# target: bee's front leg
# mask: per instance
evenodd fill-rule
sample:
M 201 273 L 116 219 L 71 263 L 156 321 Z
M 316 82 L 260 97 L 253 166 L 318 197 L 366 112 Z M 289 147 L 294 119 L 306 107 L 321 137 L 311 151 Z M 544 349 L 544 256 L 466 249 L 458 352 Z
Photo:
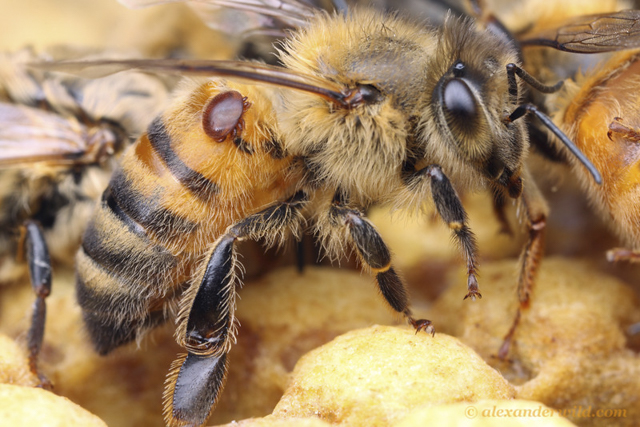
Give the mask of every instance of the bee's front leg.
M 346 227 L 350 238 L 363 265 L 367 267 L 375 277 L 380 291 L 391 307 L 396 311 L 404 315 L 409 323 L 418 331 L 424 330 L 430 333 L 435 334 L 431 321 L 424 319 L 413 319 L 409 304 L 409 299 L 405 286 L 391 265 L 391 253 L 375 228 L 363 215 L 359 210 L 346 207 L 340 197 L 336 196 L 331 205 L 329 213 L 329 222 L 334 230 Z
M 512 340 L 520 320 L 522 311 L 529 307 L 530 299 L 540 262 L 543 256 L 544 248 L 544 235 L 549 208 L 542 194 L 526 167 L 523 172 L 525 183 L 521 199 L 526 224 L 529 235 L 521 256 L 518 286 L 519 307 L 511 327 L 504 338 L 503 343 L 498 353 L 499 358 L 503 359 L 507 357 Z
M 440 216 L 452 232 L 453 236 L 462 252 L 467 265 L 468 276 L 467 287 L 468 293 L 464 298 L 470 298 L 474 300 L 482 297 L 479 291 L 476 275 L 477 271 L 477 246 L 475 237 L 468 225 L 468 220 L 466 212 L 455 190 L 439 165 L 430 165 L 424 168 L 407 175 L 405 179 L 408 191 L 422 195 L 428 191 L 425 187 L 429 183 L 433 200 Z
M 296 235 L 303 218 L 299 212 L 308 200 L 303 192 L 299 192 L 289 199 L 250 216 L 231 226 L 214 244 L 207 257 L 207 261 L 181 300 L 177 322 L 176 339 L 189 352 L 179 356 L 172 366 L 167 378 L 164 396 L 164 413 L 167 426 L 198 426 L 204 424 L 214 408 L 226 376 L 227 366 L 227 354 L 235 340 L 237 326 L 235 315 L 235 297 L 239 281 L 236 274 L 237 259 L 235 245 L 238 240 L 263 238 L 269 242 L 273 242 L 283 237 L 287 229 L 292 229 Z
M 52 281 L 51 262 L 46 242 L 41 228 L 35 221 L 26 221 L 22 227 L 19 248 L 19 254 L 26 253 L 27 260 L 30 276 L 31 285 L 36 295 L 36 299 L 34 303 L 31 323 L 28 333 L 29 364 L 31 372 L 37 376 L 40 382 L 40 387 L 48 389 L 52 388 L 50 381 L 38 371 L 37 360 L 43 343 L 46 315 L 46 305 L 45 298 L 50 294 Z

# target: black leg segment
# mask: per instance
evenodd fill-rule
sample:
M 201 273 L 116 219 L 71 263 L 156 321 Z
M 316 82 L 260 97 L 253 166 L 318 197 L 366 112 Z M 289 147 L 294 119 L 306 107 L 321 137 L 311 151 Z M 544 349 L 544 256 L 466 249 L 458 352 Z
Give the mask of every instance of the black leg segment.
M 23 228 L 21 247 L 25 250 L 29 269 L 31 285 L 36 295 L 36 299 L 34 303 L 30 327 L 28 333 L 29 365 L 32 372 L 38 376 L 42 387 L 49 388 L 51 384 L 37 369 L 37 359 L 43 343 L 46 315 L 46 307 L 45 298 L 50 294 L 52 278 L 50 257 L 45 239 L 41 228 L 35 221 L 25 221 Z
M 227 320 L 225 314 L 226 307 L 228 300 L 222 297 L 232 291 L 232 274 L 234 242 L 236 238 L 228 233 L 221 238 L 212 253 L 202 281 L 192 305 L 187 324 L 187 341 L 194 347 L 214 348 L 217 343 L 225 341 L 228 333 Z
M 302 191 L 288 199 L 250 216 L 232 226 L 214 243 L 200 277 L 185 293 L 180 303 L 178 318 L 177 341 L 188 350 L 188 354 L 179 357 L 172 367 L 167 380 L 165 394 L 165 418 L 168 426 L 200 425 L 204 423 L 214 407 L 226 376 L 227 355 L 235 338 L 236 327 L 235 310 L 235 296 L 239 281 L 236 275 L 236 241 L 249 238 L 257 240 L 263 238 L 268 242 L 274 242 L 283 237 L 287 229 L 292 229 L 295 235 L 303 219 L 300 213 L 308 198 Z
M 392 308 L 406 317 L 408 322 L 416 328 L 416 332 L 424 330 L 434 334 L 434 329 L 430 321 L 425 319 L 413 319 L 409 304 L 409 299 L 405 286 L 391 265 L 391 254 L 383 240 L 373 225 L 357 210 L 345 207 L 341 197 L 335 197 L 331 208 L 330 215 L 333 225 L 343 225 L 348 228 L 349 234 L 361 261 L 374 274 L 379 288 L 383 296 Z
M 176 361 L 176 366 L 181 367 L 175 379 L 169 378 L 168 382 L 175 381 L 174 392 L 173 396 L 165 394 L 165 420 L 168 426 L 197 426 L 204 425 L 217 401 L 219 393 L 224 385 L 227 368 L 227 353 L 216 356 L 201 356 L 190 353 L 180 356 Z
M 478 285 L 476 276 L 477 266 L 477 247 L 475 237 L 467 224 L 468 220 L 467 215 L 458 196 L 449 180 L 438 165 L 430 165 L 417 173 L 424 174 L 430 178 L 431 184 L 432 197 L 440 216 L 451 230 L 455 239 L 459 246 L 467 263 L 468 277 L 468 294 L 464 297 L 473 299 L 482 297 L 478 289 Z

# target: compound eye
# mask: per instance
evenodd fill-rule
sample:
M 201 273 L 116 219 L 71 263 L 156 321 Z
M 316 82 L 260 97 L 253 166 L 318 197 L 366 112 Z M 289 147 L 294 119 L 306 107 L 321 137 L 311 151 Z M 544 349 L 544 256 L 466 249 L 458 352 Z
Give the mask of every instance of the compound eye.
M 241 126 L 242 120 L 242 116 L 248 107 L 246 100 L 238 91 L 228 91 L 216 95 L 207 105 L 204 110 L 203 119 L 203 128 L 206 134 L 216 141 L 221 142 L 225 140 L 227 136 L 237 130 L 239 125 Z
M 476 117 L 477 111 L 476 101 L 473 94 L 465 82 L 459 79 L 452 79 L 445 84 L 444 91 L 444 108 L 457 119 L 471 119 Z

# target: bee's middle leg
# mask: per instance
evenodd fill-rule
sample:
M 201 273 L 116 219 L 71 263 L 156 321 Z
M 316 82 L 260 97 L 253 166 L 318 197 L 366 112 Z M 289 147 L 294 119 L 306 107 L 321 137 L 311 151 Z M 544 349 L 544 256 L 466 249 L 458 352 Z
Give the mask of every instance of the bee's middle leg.
M 416 333 L 422 330 L 435 334 L 432 322 L 425 319 L 414 319 L 410 310 L 408 293 L 404 284 L 391 265 L 391 253 L 375 228 L 363 215 L 359 210 L 346 207 L 340 197 L 335 197 L 329 212 L 329 221 L 334 230 L 344 227 L 348 228 L 348 234 L 362 263 L 368 268 L 375 277 L 379 288 L 384 298 L 395 311 L 404 315 L 409 323 L 416 329 Z

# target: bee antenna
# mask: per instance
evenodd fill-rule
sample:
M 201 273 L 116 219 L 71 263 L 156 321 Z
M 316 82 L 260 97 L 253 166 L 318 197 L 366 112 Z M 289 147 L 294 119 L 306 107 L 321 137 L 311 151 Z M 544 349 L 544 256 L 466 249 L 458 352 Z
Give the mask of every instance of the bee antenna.
M 504 120 L 508 123 L 512 122 L 522 117 L 529 112 L 533 114 L 541 121 L 543 125 L 553 133 L 565 146 L 587 169 L 594 179 L 597 184 L 601 184 L 602 180 L 601 175 L 593 164 L 568 137 L 562 131 L 558 126 L 554 124 L 550 117 L 543 113 L 533 104 L 528 103 L 519 106 Z
M 564 81 L 560 81 L 554 85 L 545 85 L 523 69 L 514 63 L 510 63 L 506 65 L 509 89 L 509 93 L 513 103 L 517 102 L 518 90 L 515 77 L 516 75 L 533 88 L 543 93 L 552 93 L 556 92 L 562 88 L 564 84 Z

